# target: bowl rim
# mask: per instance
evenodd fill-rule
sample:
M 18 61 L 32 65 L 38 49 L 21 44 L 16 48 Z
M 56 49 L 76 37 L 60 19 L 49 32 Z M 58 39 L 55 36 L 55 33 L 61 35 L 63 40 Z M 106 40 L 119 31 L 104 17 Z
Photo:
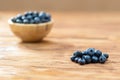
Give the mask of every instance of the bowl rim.
M 13 20 L 9 19 L 8 22 L 8 24 L 13 25 L 24 26 L 22 25 L 27 26 L 37 26 L 35 25 L 39 26 L 48 24 L 52 24 L 54 21 L 52 18 L 51 21 L 43 23 L 35 24 L 25 24 L 21 23 L 23 24 L 19 23 L 15 23 L 11 21 Z

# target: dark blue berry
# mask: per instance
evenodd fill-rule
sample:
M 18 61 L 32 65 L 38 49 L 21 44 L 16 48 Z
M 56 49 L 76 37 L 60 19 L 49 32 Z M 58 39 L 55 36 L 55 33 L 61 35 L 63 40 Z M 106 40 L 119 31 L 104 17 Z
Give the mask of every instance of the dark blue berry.
M 78 63 L 79 58 L 77 56 L 74 61 L 77 63 Z
M 44 18 L 42 18 L 41 21 L 43 23 L 48 22 L 48 20 Z
M 22 23 L 22 20 L 20 19 L 16 19 L 16 21 L 14 22 L 18 23 Z
M 32 15 L 27 15 L 26 18 L 28 19 L 32 19 L 33 18 Z
M 25 16 L 29 15 L 28 12 L 25 12 L 24 15 Z
M 88 55 L 83 55 L 82 58 L 85 59 L 85 60 L 87 64 L 91 62 L 91 57 Z
M 35 17 L 34 19 L 35 23 L 40 23 L 41 22 L 39 17 Z
M 42 11 L 37 15 L 41 18 L 44 18 L 46 15 L 47 14 L 43 11 Z
M 35 22 L 32 18 L 30 21 L 30 24 L 34 24 Z
M 28 11 L 27 13 L 28 15 L 32 15 L 34 13 L 32 11 Z
M 77 57 L 82 57 L 82 52 L 80 51 L 76 51 L 72 54 Z
M 82 52 L 82 55 L 87 55 L 87 51 L 86 50 Z
M 23 20 L 27 18 L 23 15 L 21 18 Z
M 39 12 L 35 11 L 34 11 L 32 15 L 32 17 L 40 17 L 38 16 Z
M 95 52 L 95 48 L 89 48 L 86 50 L 88 55 L 93 56 Z
M 40 12 L 34 11 L 33 14 L 38 15 L 39 13 Z
M 51 20 L 51 15 L 48 13 L 47 12 L 45 18 L 46 22 L 47 22 Z
M 109 55 L 106 53 L 102 54 L 107 58 L 109 58 Z
M 86 62 L 84 58 L 80 59 L 82 58 L 78 59 L 78 63 L 82 65 L 86 64 Z
M 12 22 L 16 22 L 16 18 L 12 17 L 14 18 L 11 18 Z
M 107 58 L 103 55 L 102 54 L 99 58 L 99 62 L 101 63 L 105 63 L 106 59 Z
M 98 57 L 102 55 L 102 52 L 99 50 L 95 50 L 95 54 L 94 55 Z
M 28 19 L 25 19 L 24 18 L 23 23 L 28 24 L 29 22 L 29 20 Z
M 70 59 L 72 59 L 70 60 L 74 62 L 76 57 L 74 56 L 73 55 Z
M 20 14 L 19 13 L 16 17 L 16 19 L 21 19 L 22 15 Z
M 98 57 L 96 56 L 92 56 L 92 61 L 93 63 L 97 63 L 98 61 Z

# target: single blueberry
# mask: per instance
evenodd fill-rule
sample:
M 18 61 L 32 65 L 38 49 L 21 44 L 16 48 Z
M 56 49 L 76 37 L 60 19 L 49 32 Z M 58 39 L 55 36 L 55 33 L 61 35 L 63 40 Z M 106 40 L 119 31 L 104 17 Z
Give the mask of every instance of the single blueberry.
M 22 15 L 20 14 L 19 13 L 16 17 L 16 19 L 21 19 Z
M 41 18 L 41 22 L 44 23 L 50 21 L 46 19 L 44 19 L 46 18 Z
M 24 15 L 22 16 L 21 17 L 22 20 L 27 19 Z
M 82 52 L 82 55 L 87 55 L 87 51 L 86 50 Z
M 74 61 L 77 63 L 78 63 L 79 58 L 77 56 Z
M 95 52 L 95 48 L 89 48 L 86 50 L 88 55 L 93 56 Z
M 23 23 L 27 24 L 30 23 L 28 19 L 24 19 L 23 22 Z
M 28 19 L 32 19 L 33 18 L 32 15 L 27 15 L 26 18 Z
M 82 58 L 79 58 L 78 60 L 78 64 L 80 62 Z
M 48 13 L 47 12 L 45 18 L 46 22 L 51 21 L 51 15 Z
M 76 57 L 75 56 L 71 56 L 70 60 L 71 58 L 71 62 L 72 60 L 74 62 Z
M 46 17 L 51 18 L 51 15 L 48 13 L 46 13 Z
M 94 55 L 98 57 L 102 55 L 102 52 L 99 50 L 95 50 L 95 54 Z
M 80 51 L 76 51 L 72 54 L 77 57 L 82 57 L 82 52 Z
M 12 23 L 13 22 L 16 22 L 16 18 L 12 17 L 14 18 L 11 18 Z
M 41 22 L 39 17 L 35 17 L 34 19 L 35 23 L 40 23 Z
M 105 63 L 106 59 L 107 58 L 103 55 L 102 54 L 99 58 L 99 62 L 101 63 Z
M 98 61 L 98 57 L 96 56 L 92 56 L 92 61 L 93 63 L 97 63 Z
M 102 54 L 107 58 L 109 58 L 109 55 L 106 53 Z
M 33 14 L 38 15 L 39 13 L 40 12 L 34 11 Z
M 30 24 L 34 24 L 35 22 L 32 18 L 30 21 Z
M 88 55 L 83 55 L 82 58 L 85 59 L 85 60 L 87 64 L 91 62 L 91 57 Z
M 40 17 L 38 16 L 39 12 L 35 11 L 34 11 L 32 15 L 32 17 Z
M 25 16 L 29 15 L 29 13 L 27 12 L 25 12 L 24 15 Z
M 44 11 L 42 11 L 38 14 L 39 18 L 45 18 L 46 14 Z
M 27 13 L 28 15 L 32 15 L 34 13 L 32 11 L 28 11 Z
M 16 21 L 14 22 L 18 23 L 22 23 L 22 20 L 20 19 L 16 19 Z
M 80 59 L 78 59 L 78 63 L 82 65 L 86 64 L 86 62 L 84 58 Z

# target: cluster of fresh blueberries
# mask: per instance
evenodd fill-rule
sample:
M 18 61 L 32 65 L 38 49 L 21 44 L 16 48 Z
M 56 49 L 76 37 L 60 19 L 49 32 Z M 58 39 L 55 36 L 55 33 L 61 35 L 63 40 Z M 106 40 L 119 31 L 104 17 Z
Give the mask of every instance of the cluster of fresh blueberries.
M 25 12 L 24 14 L 19 14 L 15 17 L 14 17 L 10 20 L 13 20 L 11 21 L 15 23 L 28 24 L 36 24 L 43 23 L 51 21 L 51 15 L 50 14 L 43 11 L 39 12 L 35 11 L 27 11 L 29 12 Z
M 84 51 L 83 52 L 79 51 L 75 51 L 72 56 L 71 59 L 71 61 L 78 63 L 82 65 L 92 63 L 105 63 L 109 56 L 107 53 L 103 53 L 99 50 L 97 50 L 94 48 L 89 48 Z

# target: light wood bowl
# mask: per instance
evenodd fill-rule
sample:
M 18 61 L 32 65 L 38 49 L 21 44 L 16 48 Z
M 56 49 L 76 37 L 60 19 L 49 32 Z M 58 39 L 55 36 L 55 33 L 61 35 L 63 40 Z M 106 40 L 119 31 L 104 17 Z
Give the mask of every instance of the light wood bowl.
M 49 22 L 37 24 L 26 24 L 14 23 L 10 20 L 8 20 L 9 25 L 13 33 L 18 37 L 24 42 L 36 42 L 40 41 L 50 32 L 53 25 L 53 20 L 52 20 Z

